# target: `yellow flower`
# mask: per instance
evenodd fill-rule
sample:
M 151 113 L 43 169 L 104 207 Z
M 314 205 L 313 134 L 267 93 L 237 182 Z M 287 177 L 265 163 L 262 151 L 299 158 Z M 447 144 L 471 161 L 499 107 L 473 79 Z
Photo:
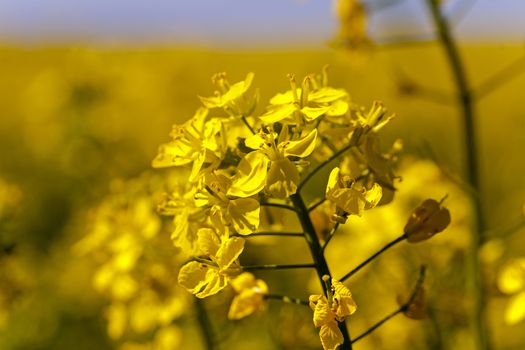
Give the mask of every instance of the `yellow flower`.
M 171 238 L 175 246 L 180 248 L 183 253 L 188 255 L 192 255 L 196 252 L 197 230 L 205 225 L 207 216 L 205 209 L 197 206 L 194 198 L 196 191 L 195 186 L 188 184 L 188 186 L 179 186 L 170 193 L 165 193 L 163 198 L 158 207 L 158 212 L 162 215 L 173 216 L 173 224 L 174 229 L 171 235 Z
M 332 279 L 331 286 L 328 292 L 328 298 L 323 295 L 310 295 L 309 302 L 311 308 L 314 312 L 313 318 L 314 326 L 321 329 L 319 334 L 324 350 L 334 350 L 344 342 L 343 336 L 339 328 L 338 323 L 343 321 L 357 310 L 356 304 L 352 297 L 351 292 L 339 281 Z
M 513 325 L 525 320 L 525 258 L 518 258 L 520 259 L 515 259 L 510 262 L 503 268 L 498 277 L 497 282 L 498 287 L 503 293 L 512 295 L 505 309 L 504 318 L 506 324 Z
M 302 88 L 297 88 L 294 75 L 290 75 L 291 90 L 284 93 L 275 95 L 270 101 L 271 105 L 266 113 L 260 117 L 265 125 L 269 125 L 278 122 L 289 124 L 302 124 L 303 120 L 311 122 L 324 115 L 331 116 L 339 116 L 345 114 L 348 110 L 349 106 L 348 101 L 348 93 L 343 89 L 337 89 L 326 86 L 326 72 L 323 72 L 325 78 L 321 84 L 308 75 L 303 81 Z
M 225 287 L 230 276 L 240 273 L 240 266 L 235 262 L 243 250 L 245 241 L 241 238 L 224 235 L 219 236 L 213 229 L 203 228 L 198 231 L 198 246 L 204 256 L 210 260 L 203 261 L 192 261 L 187 263 L 181 268 L 178 278 L 179 283 L 189 291 L 198 297 L 203 298 L 217 293 Z
M 371 130 L 374 132 L 378 132 L 382 128 L 396 116 L 393 114 L 387 116 L 387 110 L 381 101 L 374 101 L 372 106 L 368 113 L 364 114 L 361 110 L 356 110 L 354 118 L 357 126 Z
M 208 109 L 204 108 L 199 108 L 193 118 L 181 125 L 175 125 L 171 133 L 172 141 L 162 145 L 159 149 L 158 154 L 152 163 L 152 167 L 159 168 L 177 166 L 193 163 L 192 171 L 190 177 L 190 181 L 195 181 L 203 168 L 208 170 L 218 168 L 226 148 L 225 132 L 222 123 L 217 119 L 206 120 L 208 113 Z
M 345 223 L 347 215 L 356 215 L 361 216 L 364 210 L 374 208 L 378 203 L 382 196 L 382 188 L 375 182 L 369 190 L 360 184 L 356 183 L 354 179 L 350 176 L 340 174 L 340 169 L 337 167 L 331 171 L 327 185 L 326 192 L 326 198 L 330 201 L 336 204 L 336 220 Z
M 371 44 L 366 32 L 367 20 L 365 8 L 361 2 L 356 0 L 335 0 L 335 9 L 339 22 L 339 29 L 336 38 L 333 43 L 334 46 L 341 47 L 352 50 L 363 48 L 368 49 L 371 45 Z
M 252 233 L 259 227 L 260 215 L 260 206 L 258 201 L 252 198 L 235 198 L 236 193 L 232 194 L 229 190 L 231 187 L 231 180 L 225 175 L 220 173 L 214 172 L 205 175 L 200 184 L 199 189 L 195 196 L 197 206 L 208 208 L 208 213 L 213 225 L 223 232 L 227 227 L 232 226 L 235 232 L 246 235 Z
M 251 98 L 247 98 L 246 94 L 252 83 L 255 74 L 249 72 L 244 81 L 243 81 L 230 85 L 226 78 L 226 73 L 218 73 L 212 77 L 212 81 L 219 87 L 220 91 L 215 91 L 215 96 L 209 97 L 199 97 L 204 106 L 211 109 L 214 108 L 223 108 L 231 117 L 249 116 L 253 111 L 257 101 L 257 93 Z
M 269 128 L 269 132 L 262 132 L 248 137 L 245 141 L 246 146 L 256 150 L 246 155 L 240 162 L 237 173 L 233 179 L 232 185 L 228 194 L 243 197 L 250 196 L 260 192 L 263 188 L 275 198 L 286 198 L 296 192 L 300 177 L 297 167 L 289 157 L 306 158 L 312 153 L 315 147 L 317 138 L 317 130 L 313 129 L 305 136 L 296 140 L 289 140 L 288 126 L 284 126 L 279 136 Z
M 268 292 L 268 287 L 264 281 L 259 279 L 256 280 L 252 273 L 244 272 L 231 281 L 231 285 L 235 291 L 236 295 L 231 304 L 228 315 L 228 319 L 237 320 L 250 315 L 263 307 L 264 297 Z
M 417 243 L 428 239 L 432 237 L 436 234 L 442 231 L 450 224 L 451 219 L 448 209 L 441 207 L 438 201 L 431 199 L 427 199 L 418 207 L 414 210 L 405 226 L 404 231 L 406 237 L 409 243 Z

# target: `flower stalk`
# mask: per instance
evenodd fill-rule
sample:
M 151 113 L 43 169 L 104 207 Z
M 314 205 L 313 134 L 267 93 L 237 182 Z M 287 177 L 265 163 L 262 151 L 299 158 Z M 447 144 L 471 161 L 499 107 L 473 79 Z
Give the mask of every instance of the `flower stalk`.
M 458 101 L 462 109 L 464 140 L 464 149 L 466 161 L 466 175 L 468 182 L 475 194 L 471 197 L 474 213 L 474 217 L 469 258 L 469 268 L 472 281 L 471 285 L 474 310 L 472 316 L 472 323 L 474 327 L 474 337 L 478 349 L 483 350 L 491 349 L 488 333 L 487 322 L 484 308 L 487 297 L 484 290 L 479 252 L 485 240 L 483 233 L 485 229 L 485 224 L 483 216 L 480 193 L 480 181 L 477 148 L 477 134 L 475 114 L 473 103 L 473 95 L 471 91 L 461 57 L 455 40 L 451 33 L 449 24 L 442 12 L 439 0 L 427 0 L 428 5 L 436 28 L 436 32 L 446 54 L 458 92 Z

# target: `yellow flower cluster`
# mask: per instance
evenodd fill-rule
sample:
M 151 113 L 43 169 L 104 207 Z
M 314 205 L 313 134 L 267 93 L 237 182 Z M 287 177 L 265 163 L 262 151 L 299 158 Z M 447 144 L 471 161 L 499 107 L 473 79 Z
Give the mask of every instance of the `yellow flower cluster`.
M 260 112 L 258 94 L 250 90 L 254 77 L 251 72 L 242 82 L 230 84 L 223 73 L 215 75 L 212 80 L 218 88 L 213 97 L 200 97 L 202 105 L 188 122 L 173 127 L 170 141 L 161 145 L 153 163 L 155 168 L 184 167 L 189 171 L 185 184 L 167 193 L 159 206 L 159 213 L 173 217 L 172 240 L 190 259 L 179 271 L 178 282 L 198 298 L 212 296 L 231 284 L 236 293 L 228 315 L 230 319 L 238 319 L 249 315 L 262 307 L 269 288 L 264 282 L 245 271 L 239 259 L 244 249 L 245 237 L 258 231 L 261 224 L 261 207 L 272 204 L 293 208 L 300 189 L 328 160 L 336 158 L 347 151 L 353 151 L 338 168 L 333 169 L 327 184 L 325 199 L 334 206 L 333 219 L 342 222 L 350 215 L 359 215 L 379 204 L 385 191 L 393 191 L 395 153 L 383 154 L 378 147 L 377 132 L 392 119 L 380 102 L 375 102 L 369 111 L 353 103 L 347 90 L 329 87 L 325 68 L 320 75 L 308 75 L 298 84 L 294 76 L 289 74 L 290 90 L 272 97 L 264 111 Z M 336 316 L 317 324 L 323 332 L 355 311 L 350 292 L 340 283 L 334 280 L 335 295 L 327 301 L 320 296 L 310 300 L 318 315 L 323 304 Z
M 75 252 L 81 255 L 89 255 L 98 266 L 93 279 L 94 288 L 110 300 L 105 312 L 108 322 L 108 335 L 115 340 L 120 340 L 120 349 L 149 349 L 160 350 L 177 348 L 182 338 L 180 329 L 173 323 L 185 312 L 187 298 L 176 282 L 176 271 L 180 263 L 177 252 L 169 243 L 169 236 L 162 226 L 161 221 L 156 212 L 154 198 L 162 187 L 161 179 L 145 174 L 139 178 L 129 181 L 115 181 L 112 185 L 112 193 L 93 210 L 91 232 L 74 246 Z M 153 334 L 152 342 L 146 343 L 132 340 L 146 334 Z

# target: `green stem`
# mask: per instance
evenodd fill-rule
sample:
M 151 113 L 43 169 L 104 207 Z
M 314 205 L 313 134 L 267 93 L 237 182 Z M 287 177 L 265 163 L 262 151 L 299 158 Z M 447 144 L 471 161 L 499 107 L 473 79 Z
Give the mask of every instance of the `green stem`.
M 197 313 L 197 319 L 201 329 L 205 343 L 206 349 L 209 350 L 214 350 L 215 348 L 213 339 L 214 339 L 212 327 L 210 319 L 208 317 L 207 312 L 205 308 L 203 300 L 195 297 L 195 302 L 194 302 Z
M 308 174 L 305 177 L 298 186 L 297 192 L 299 192 L 313 176 L 331 162 L 340 156 L 345 152 L 356 145 L 356 142 L 350 142 L 348 145 L 342 148 L 326 160 L 321 163 Z
M 387 250 L 400 242 L 405 241 L 406 237 L 407 236 L 403 235 L 394 240 L 385 245 L 385 246 L 368 258 L 352 270 L 343 276 L 340 280 L 342 282 L 354 275 L 356 273 L 380 255 Z
M 402 306 L 395 311 L 391 313 L 376 323 L 363 333 L 359 335 L 359 336 L 352 340 L 352 343 L 354 343 L 369 335 L 378 328 L 386 322 L 400 313 L 404 310 Z
M 484 307 L 487 301 L 487 297 L 484 290 L 479 252 L 484 241 L 483 233 L 485 226 L 480 197 L 480 186 L 475 117 L 474 119 L 473 97 L 471 93 L 463 64 L 455 41 L 451 34 L 448 22 L 441 12 L 439 0 L 427 0 L 437 31 L 438 36 L 447 56 L 459 94 L 459 102 L 462 108 L 464 129 L 465 153 L 467 166 L 466 174 L 469 184 L 476 194 L 471 197 L 474 213 L 473 232 L 470 249 L 469 260 L 469 268 L 472 279 L 472 296 L 474 308 L 472 319 L 474 330 L 475 341 L 478 349 L 483 350 L 491 349 L 488 333 L 487 322 Z
M 269 207 L 273 207 L 290 210 L 292 211 L 296 211 L 297 210 L 293 207 L 285 204 L 275 203 L 265 202 L 261 202 L 260 205 L 263 206 Z
M 274 270 L 287 269 L 308 268 L 314 268 L 317 266 L 314 264 L 311 263 L 307 264 L 288 264 L 282 265 L 274 264 L 256 265 L 246 266 L 242 266 L 242 269 L 246 271 L 261 270 Z
M 256 232 L 248 235 L 244 235 L 236 233 L 229 236 L 248 238 L 256 236 L 272 236 L 293 237 L 304 237 L 304 233 L 286 232 Z
M 270 299 L 279 300 L 286 303 L 290 303 L 300 305 L 304 305 L 308 306 L 309 304 L 308 302 L 301 299 L 295 298 L 293 298 L 286 296 L 274 294 L 267 294 L 263 297 L 266 299 Z
M 354 343 L 367 336 L 370 334 L 382 325 L 391 319 L 399 314 L 408 310 L 410 306 L 414 301 L 418 292 L 422 288 L 424 281 L 425 277 L 426 267 L 425 266 L 421 266 L 418 279 L 410 297 L 407 302 L 402 305 L 396 310 L 392 312 L 382 319 L 373 325 L 367 330 L 353 340 L 352 343 Z
M 341 223 L 337 222 L 332 229 L 328 235 L 327 239 L 326 240 L 322 246 L 322 250 L 324 251 L 335 234 L 340 224 Z
M 290 198 L 298 214 L 299 219 L 304 232 L 304 236 L 310 249 L 313 260 L 314 260 L 317 274 L 325 295 L 326 297 L 327 293 L 326 285 L 322 277 L 325 275 L 331 276 L 322 248 L 320 244 L 314 227 L 309 215 L 308 209 L 299 193 L 295 193 Z M 352 350 L 351 339 L 345 322 L 343 321 L 338 324 L 340 330 L 343 335 L 344 341 L 339 350 Z

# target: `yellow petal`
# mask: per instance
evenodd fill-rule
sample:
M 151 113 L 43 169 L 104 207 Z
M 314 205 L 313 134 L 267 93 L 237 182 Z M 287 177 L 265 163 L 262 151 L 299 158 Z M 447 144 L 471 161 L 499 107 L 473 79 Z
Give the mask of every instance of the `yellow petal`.
M 244 272 L 232 280 L 230 282 L 231 287 L 238 293 L 239 293 L 243 290 L 251 288 L 255 286 L 256 285 L 256 281 L 255 277 L 252 273 L 246 272 Z
M 285 142 L 283 146 L 284 150 L 284 156 L 294 156 L 304 158 L 310 155 L 313 151 L 315 149 L 317 136 L 317 129 L 313 129 L 308 135 L 301 139 L 296 141 L 289 141 Z
M 204 298 L 213 295 L 217 293 L 227 286 L 227 278 L 220 274 L 218 270 L 214 268 L 210 268 L 207 272 L 206 276 L 204 289 L 203 289 L 194 295 L 199 298 Z
M 206 280 L 207 274 L 211 267 L 205 264 L 195 261 L 191 261 L 182 266 L 178 275 L 178 283 L 192 293 L 195 294 L 202 290 L 207 282 Z
M 338 327 L 338 323 L 334 320 L 328 323 L 323 325 L 320 330 L 319 334 L 321 341 L 324 350 L 336 350 L 338 346 L 342 344 L 344 340 L 343 336 L 341 332 Z
M 510 325 L 517 324 L 525 319 L 525 292 L 521 292 L 511 298 L 506 308 L 504 316 L 505 322 Z
M 334 320 L 335 320 L 335 315 L 329 307 L 327 300 L 325 296 L 312 295 L 310 298 L 310 307 L 313 307 L 314 311 L 313 317 L 314 327 L 320 327 Z
M 204 254 L 208 256 L 215 256 L 220 248 L 221 243 L 219 238 L 215 231 L 209 228 L 201 228 L 197 233 L 198 238 L 197 241 L 200 251 Z
M 241 160 L 237 169 L 237 172 L 232 180 L 232 184 L 228 191 L 228 195 L 240 197 L 249 197 L 258 193 L 264 188 L 268 169 L 269 158 L 264 153 L 255 151 L 248 154 Z
M 154 345 L 153 350 L 167 350 L 180 349 L 181 344 L 183 337 L 182 331 L 177 327 L 173 325 L 159 329 L 155 335 L 154 341 Z
M 374 183 L 371 189 L 366 191 L 365 196 L 366 203 L 365 205 L 365 209 L 370 209 L 374 208 L 378 204 L 382 197 L 382 193 L 383 193 L 381 186 L 376 183 Z
M 268 174 L 266 186 L 267 191 L 273 196 L 277 198 L 286 198 L 295 193 L 300 179 L 299 173 L 295 165 L 289 159 L 285 158 L 276 161 L 272 161 L 270 167 Z
M 349 95 L 344 89 L 338 89 L 327 87 L 325 87 L 313 92 L 308 95 L 308 101 L 318 103 L 330 103 L 335 101 L 339 99 L 345 98 Z
M 227 269 L 239 256 L 242 252 L 244 247 L 245 241 L 243 238 L 237 237 L 231 237 L 222 242 L 221 246 L 217 254 L 217 263 L 221 269 Z
M 525 288 L 525 259 L 516 259 L 510 263 L 505 266 L 499 276 L 497 281 L 498 287 L 503 293 L 509 294 L 513 294 Z
M 353 314 L 357 310 L 357 306 L 355 302 L 352 297 L 350 290 L 340 282 L 332 278 L 332 285 L 334 288 L 334 299 L 337 303 L 336 315 L 339 320 L 343 320 L 346 317 Z
M 298 108 L 293 104 L 285 104 L 283 105 L 279 105 L 271 108 L 263 115 L 259 117 L 264 124 L 267 125 L 282 121 L 287 118 L 293 115 L 293 114 Z
M 334 117 L 341 116 L 347 113 L 349 106 L 348 102 L 343 100 L 338 100 L 336 101 L 330 105 L 330 108 L 326 113 L 327 116 L 332 116 Z
M 114 303 L 109 306 L 106 310 L 106 316 L 108 320 L 107 331 L 109 336 L 114 340 L 119 339 L 123 334 L 126 328 L 127 322 L 127 310 L 125 305 L 121 303 Z
M 284 93 L 280 93 L 275 95 L 275 96 L 270 99 L 270 104 L 274 105 L 289 104 L 294 102 L 294 96 L 293 91 L 289 90 Z M 298 96 L 300 96 L 301 92 L 301 91 L 300 87 L 297 91 Z
M 326 113 L 330 110 L 331 106 L 325 106 L 323 107 L 302 107 L 301 111 L 307 121 L 310 122 L 315 120 Z
M 259 228 L 260 216 L 260 206 L 257 200 L 250 198 L 240 198 L 238 199 L 230 200 L 228 206 L 228 210 L 234 230 L 239 233 L 245 235 L 251 234 Z

